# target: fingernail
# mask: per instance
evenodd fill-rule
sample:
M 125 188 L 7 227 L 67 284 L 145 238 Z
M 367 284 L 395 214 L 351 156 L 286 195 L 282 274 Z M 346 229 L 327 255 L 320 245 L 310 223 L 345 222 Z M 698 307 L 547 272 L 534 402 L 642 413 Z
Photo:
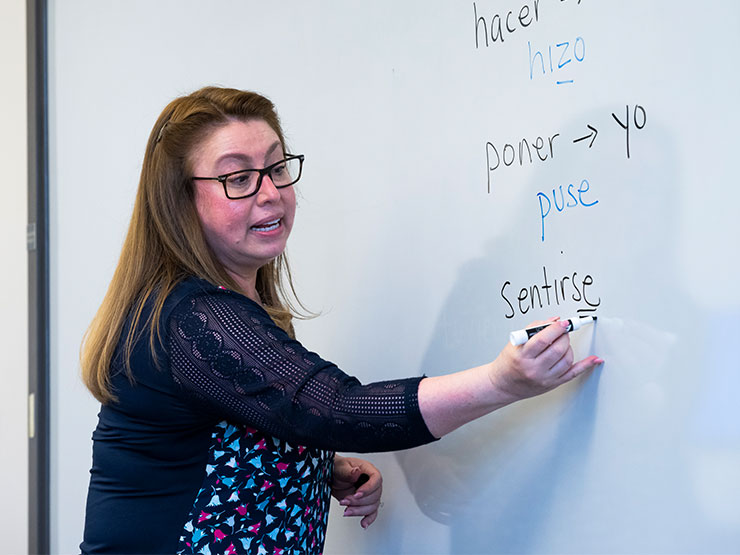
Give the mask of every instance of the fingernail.
M 566 320 L 558 322 L 561 328 L 567 328 L 570 324 L 570 322 Z
M 604 363 L 604 360 L 600 358 L 596 358 L 595 361 L 596 364 L 598 365 Z

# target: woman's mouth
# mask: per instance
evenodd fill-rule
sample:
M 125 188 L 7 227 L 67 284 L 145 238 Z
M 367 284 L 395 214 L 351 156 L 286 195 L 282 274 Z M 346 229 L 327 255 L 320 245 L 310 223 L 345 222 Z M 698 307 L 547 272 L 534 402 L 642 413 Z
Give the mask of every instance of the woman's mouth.
M 268 232 L 276 229 L 280 226 L 281 220 L 280 218 L 260 224 L 251 227 L 251 229 L 260 232 Z

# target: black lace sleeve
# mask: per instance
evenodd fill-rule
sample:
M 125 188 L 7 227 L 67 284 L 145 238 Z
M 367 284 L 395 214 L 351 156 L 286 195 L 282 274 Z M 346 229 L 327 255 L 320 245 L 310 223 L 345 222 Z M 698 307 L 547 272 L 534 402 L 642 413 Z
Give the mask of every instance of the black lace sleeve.
M 169 366 L 175 381 L 202 406 L 214 414 L 252 427 L 295 444 L 333 450 L 361 452 L 399 450 L 434 441 L 419 412 L 417 394 L 420 377 L 362 385 L 358 380 L 345 374 L 335 365 L 309 351 L 278 327 L 261 307 L 245 297 L 226 290 L 215 290 L 186 297 L 173 309 L 168 322 Z

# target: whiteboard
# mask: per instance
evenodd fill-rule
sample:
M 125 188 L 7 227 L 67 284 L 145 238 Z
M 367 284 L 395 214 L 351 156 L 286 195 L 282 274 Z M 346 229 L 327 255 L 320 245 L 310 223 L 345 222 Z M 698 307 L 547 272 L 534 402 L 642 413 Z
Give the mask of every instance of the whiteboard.
M 79 342 L 112 276 L 132 208 L 145 141 L 157 115 L 170 99 L 210 83 L 262 91 L 278 105 L 291 149 L 307 155 L 295 228 L 288 247 L 301 300 L 322 315 L 297 327 L 302 342 L 364 381 L 423 374 L 435 375 L 484 363 L 496 356 L 512 330 L 551 315 L 598 314 L 599 324 L 571 335 L 578 357 L 596 353 L 607 361 L 600 370 L 552 393 L 503 409 L 427 447 L 369 457 L 385 472 L 385 505 L 377 522 L 367 531 L 332 511 L 326 553 L 618 553 L 738 552 L 740 546 L 740 368 L 734 347 L 740 330 L 740 308 L 737 210 L 736 131 L 740 126 L 737 54 L 740 50 L 740 8 L 735 2 L 534 0 L 455 2 L 373 2 L 129 1 L 69 0 L 50 3 L 50 105 L 52 436 L 52 552 L 75 552 L 80 539 L 97 406 L 79 382 Z

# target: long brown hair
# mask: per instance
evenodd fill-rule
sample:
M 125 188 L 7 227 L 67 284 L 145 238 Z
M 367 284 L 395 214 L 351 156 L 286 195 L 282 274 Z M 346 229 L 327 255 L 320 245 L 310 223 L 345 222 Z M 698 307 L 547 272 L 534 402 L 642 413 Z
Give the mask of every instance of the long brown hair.
M 148 328 L 150 345 L 154 353 L 155 341 L 161 341 L 159 319 L 166 297 L 180 280 L 192 275 L 239 292 L 239 287 L 229 275 L 207 245 L 195 207 L 193 185 L 190 177 L 189 158 L 194 149 L 209 133 L 233 119 L 247 120 L 262 119 L 276 132 L 285 152 L 285 140 L 274 105 L 267 98 L 252 92 L 216 87 L 206 87 L 174 100 L 161 113 L 150 134 L 147 144 L 133 213 L 118 264 L 106 294 L 84 338 L 81 353 L 82 378 L 86 386 L 99 401 L 106 404 L 116 399 L 111 387 L 111 363 L 128 318 L 132 320 L 122 348 L 126 372 L 131 376 L 129 360 L 139 330 Z M 297 313 L 284 287 L 283 276 L 296 298 L 285 254 L 281 255 L 257 271 L 256 288 L 264 307 L 277 324 L 293 336 L 292 318 Z M 151 297 L 155 306 L 146 322 L 141 322 L 145 304 Z

